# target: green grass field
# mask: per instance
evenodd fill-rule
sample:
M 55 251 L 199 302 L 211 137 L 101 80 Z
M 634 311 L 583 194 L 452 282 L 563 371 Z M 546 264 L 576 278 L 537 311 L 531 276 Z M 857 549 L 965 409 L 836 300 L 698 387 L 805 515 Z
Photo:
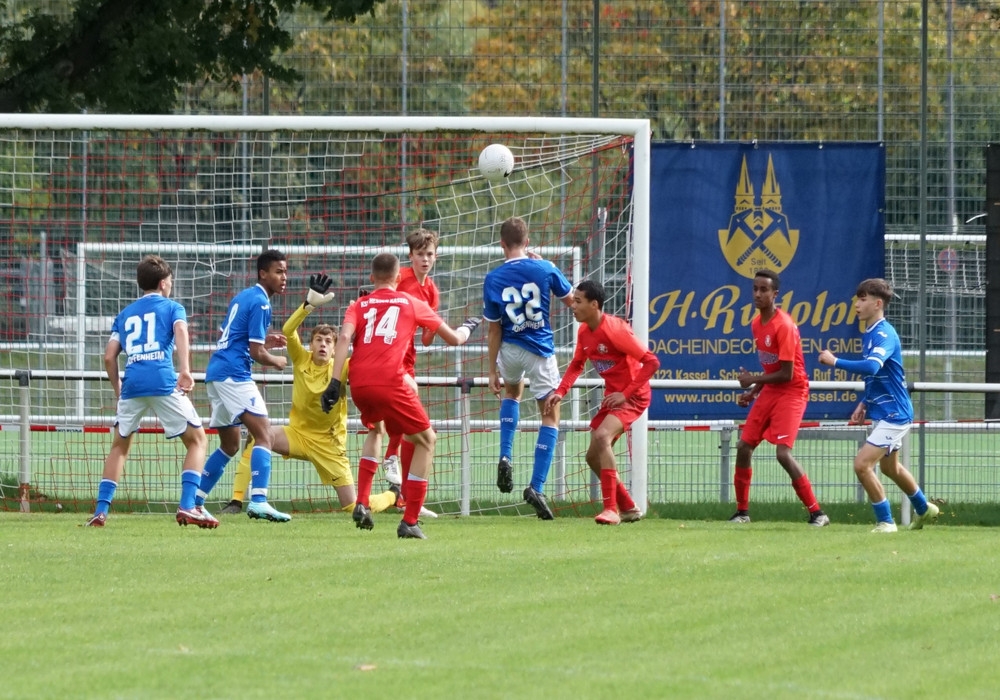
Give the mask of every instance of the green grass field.
M 857 509 L 856 525 L 842 512 L 831 527 L 819 530 L 781 519 L 731 526 L 688 508 L 690 516 L 652 517 L 634 526 L 599 527 L 586 518 L 561 518 L 549 523 L 518 517 L 443 518 L 425 523 L 428 541 L 397 540 L 395 515 L 378 514 L 374 532 L 358 532 L 345 514 L 302 516 L 283 526 L 230 515 L 215 532 L 176 527 L 169 515 L 115 515 L 104 530 L 80 528 L 84 515 L 0 513 L 0 572 L 6 633 L 0 642 L 0 697 L 175 697 L 536 698 L 995 698 L 995 661 L 1000 642 L 1000 606 L 995 529 L 951 524 L 888 536 L 869 535 L 870 510 Z

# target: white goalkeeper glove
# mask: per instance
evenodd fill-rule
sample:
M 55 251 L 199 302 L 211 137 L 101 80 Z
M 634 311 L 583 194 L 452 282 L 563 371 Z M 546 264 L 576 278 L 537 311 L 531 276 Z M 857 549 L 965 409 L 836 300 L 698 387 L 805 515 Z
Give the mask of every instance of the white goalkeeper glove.
M 462 343 L 467 342 L 472 333 L 481 323 L 482 319 L 478 317 L 469 317 L 457 328 L 455 330 L 458 335 L 462 338 Z
M 329 290 L 332 284 L 332 280 L 324 273 L 310 275 L 310 286 L 307 291 L 306 298 L 304 305 L 307 311 L 311 312 L 316 308 L 325 305 L 334 299 L 335 293 Z

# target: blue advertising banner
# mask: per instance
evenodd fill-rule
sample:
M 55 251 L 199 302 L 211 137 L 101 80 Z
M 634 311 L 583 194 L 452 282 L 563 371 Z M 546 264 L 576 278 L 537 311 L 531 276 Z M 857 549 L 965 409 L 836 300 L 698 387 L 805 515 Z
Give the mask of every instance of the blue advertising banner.
M 799 325 L 809 380 L 845 381 L 856 378 L 818 363 L 817 356 L 823 348 L 849 356 L 860 354 L 860 333 L 852 299 L 859 281 L 884 275 L 884 211 L 885 165 L 884 148 L 878 143 L 796 144 L 737 143 L 727 144 L 654 144 L 651 179 L 650 346 L 660 361 L 659 379 L 736 379 L 741 367 L 760 372 L 750 327 L 753 316 L 752 281 L 756 270 L 769 267 L 782 277 L 778 303 Z M 740 419 L 748 412 L 735 403 L 740 390 L 655 390 L 649 413 L 651 420 Z M 858 394 L 847 391 L 811 391 L 806 419 L 846 418 L 857 404 Z

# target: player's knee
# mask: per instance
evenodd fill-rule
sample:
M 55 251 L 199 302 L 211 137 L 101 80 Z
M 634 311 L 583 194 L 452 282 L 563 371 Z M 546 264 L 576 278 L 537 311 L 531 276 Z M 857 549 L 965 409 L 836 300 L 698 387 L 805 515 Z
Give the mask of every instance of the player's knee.
M 742 440 L 739 440 L 737 444 L 737 460 L 744 463 L 749 461 L 755 448 Z
M 856 476 L 860 478 L 865 476 L 869 473 L 873 471 L 874 465 L 859 457 L 855 459 L 853 467 Z
M 185 446 L 189 449 L 194 449 L 199 448 L 203 450 L 207 448 L 207 437 L 203 429 L 199 427 L 188 426 L 181 438 Z

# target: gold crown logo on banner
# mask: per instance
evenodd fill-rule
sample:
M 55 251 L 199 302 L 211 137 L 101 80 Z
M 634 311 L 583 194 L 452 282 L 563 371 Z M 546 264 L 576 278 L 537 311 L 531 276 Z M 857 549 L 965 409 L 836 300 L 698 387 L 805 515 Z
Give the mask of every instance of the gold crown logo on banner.
M 799 230 L 790 228 L 787 217 L 782 211 L 780 186 L 775 175 L 772 157 L 769 155 L 760 201 L 756 199 L 745 156 L 742 161 L 740 177 L 736 187 L 734 210 L 728 228 L 718 230 L 720 245 L 723 255 L 732 268 L 741 275 L 752 279 L 757 269 L 766 268 L 779 272 L 786 268 L 794 257 L 799 241 Z

